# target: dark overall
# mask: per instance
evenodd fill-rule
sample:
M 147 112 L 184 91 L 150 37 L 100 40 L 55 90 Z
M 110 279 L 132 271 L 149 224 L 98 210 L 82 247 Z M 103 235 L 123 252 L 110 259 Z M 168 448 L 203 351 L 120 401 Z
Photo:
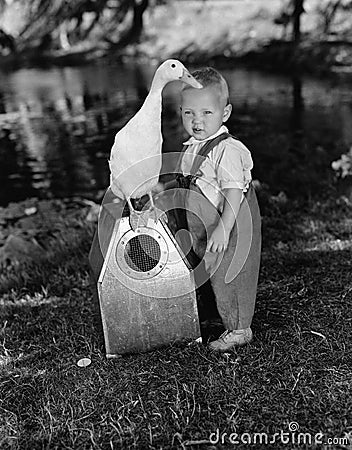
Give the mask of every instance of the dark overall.
M 185 238 L 181 244 L 188 259 L 193 266 L 195 273 L 202 263 L 206 268 L 215 296 L 217 307 L 225 328 L 229 330 L 243 329 L 250 326 L 254 312 L 260 263 L 261 241 L 261 219 L 254 187 L 250 185 L 242 200 L 235 224 L 231 232 L 228 246 L 225 252 L 217 253 L 206 251 L 208 239 L 219 222 L 221 214 L 202 192 L 196 184 L 197 174 L 204 159 L 215 146 L 222 140 L 230 137 L 229 133 L 224 133 L 205 143 L 196 156 L 189 175 L 177 174 L 179 188 L 183 188 L 177 204 L 184 203 L 184 207 L 176 210 L 177 229 L 185 229 L 189 231 L 193 248 L 189 250 L 190 241 Z M 180 172 L 180 166 L 183 155 L 182 153 L 179 161 L 177 171 Z

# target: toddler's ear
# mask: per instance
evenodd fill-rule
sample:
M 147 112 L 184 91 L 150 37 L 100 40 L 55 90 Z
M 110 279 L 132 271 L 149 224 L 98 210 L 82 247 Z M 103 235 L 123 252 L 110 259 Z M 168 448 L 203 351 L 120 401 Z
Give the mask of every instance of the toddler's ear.
M 225 106 L 223 114 L 223 122 L 226 122 L 230 116 L 232 111 L 232 106 L 233 105 L 229 104 Z

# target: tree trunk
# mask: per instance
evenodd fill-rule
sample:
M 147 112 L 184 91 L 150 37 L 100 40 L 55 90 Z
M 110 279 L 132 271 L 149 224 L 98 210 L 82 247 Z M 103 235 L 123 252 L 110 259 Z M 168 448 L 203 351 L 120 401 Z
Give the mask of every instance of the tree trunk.
M 14 38 L 12 35 L 5 32 L 0 28 L 0 54 L 3 52 L 1 51 L 13 53 L 16 51 L 16 43 Z
M 118 50 L 122 48 L 131 43 L 139 42 L 143 31 L 143 15 L 145 11 L 149 5 L 149 0 L 133 0 L 133 17 L 131 26 L 121 37 L 118 42 L 113 42 L 105 37 L 105 40 L 111 44 L 111 46 L 114 50 Z
M 298 46 L 301 40 L 301 16 L 304 11 L 304 0 L 294 0 L 293 21 L 293 41 L 295 45 L 295 49 Z
M 131 33 L 132 32 L 133 39 L 135 42 L 139 42 L 140 40 L 141 35 L 143 31 L 143 15 L 145 11 L 149 5 L 149 0 L 135 0 L 134 2 L 133 13 L 134 11 L 132 27 Z
M 60 25 L 59 32 L 59 40 L 61 48 L 66 51 L 69 51 L 71 47 L 69 40 L 65 23 L 63 23 Z

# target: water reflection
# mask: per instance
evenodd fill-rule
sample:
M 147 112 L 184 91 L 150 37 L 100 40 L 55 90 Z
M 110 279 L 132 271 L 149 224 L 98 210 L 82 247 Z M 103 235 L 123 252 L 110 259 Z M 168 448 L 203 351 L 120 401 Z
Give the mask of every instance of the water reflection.
M 43 194 L 47 196 L 88 195 L 106 187 L 108 183 L 106 161 L 112 141 L 113 130 L 118 129 L 132 112 L 136 100 L 133 85 L 111 91 L 115 87 L 109 76 L 96 70 L 95 78 L 87 71 L 74 70 L 66 68 L 62 70 L 40 71 L 24 71 L 7 76 L 2 84 L 1 99 L 1 106 L 0 124 L 2 131 L 0 138 L 0 154 L 2 190 L 0 196 L 0 201 L 3 205 L 8 201 Z M 105 79 L 100 83 L 96 82 L 102 75 Z M 105 89 L 110 87 L 110 92 Z
M 107 160 L 115 134 L 137 110 L 147 94 L 155 67 L 146 65 L 104 66 L 95 65 L 78 68 L 62 68 L 43 70 L 25 69 L 12 73 L 0 73 L 0 178 L 1 184 L 0 203 L 4 204 L 31 196 L 59 196 L 80 195 L 94 198 L 99 191 L 106 189 L 109 179 Z M 234 109 L 229 125 L 232 132 L 240 137 L 251 149 L 255 160 L 254 176 L 269 185 L 273 193 L 283 190 L 290 196 L 313 194 L 321 192 L 331 176 L 330 163 L 352 144 L 351 120 L 352 116 L 352 98 L 349 83 L 334 84 L 317 80 L 283 77 L 238 69 L 224 72 L 230 84 Z M 173 82 L 165 91 L 163 103 L 164 152 L 179 150 L 185 136 L 179 119 L 178 84 Z

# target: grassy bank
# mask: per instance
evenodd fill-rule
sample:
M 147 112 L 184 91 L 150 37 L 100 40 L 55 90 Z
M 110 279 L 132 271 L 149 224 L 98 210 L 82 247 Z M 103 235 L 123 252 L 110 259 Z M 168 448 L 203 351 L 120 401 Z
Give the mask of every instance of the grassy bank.
M 322 442 L 328 443 L 328 438 L 351 436 L 350 412 L 352 407 L 351 376 L 352 224 L 352 208 L 347 198 L 341 198 L 301 205 L 267 198 L 263 219 L 264 243 L 257 307 L 253 325 L 254 342 L 232 354 L 215 355 L 199 344 L 178 344 L 146 354 L 130 356 L 111 361 L 105 360 L 89 280 L 87 258 L 94 227 L 85 220 L 89 208 L 80 201 L 29 201 L 0 210 L 0 236 L 3 242 L 9 233 L 35 238 L 46 251 L 41 262 L 4 265 L 1 273 L 0 324 L 0 449 L 177 448 L 221 448 L 208 438 L 218 429 L 229 434 L 236 430 L 240 444 L 234 446 L 225 436 L 223 448 L 246 448 L 254 433 L 266 432 L 271 440 L 275 433 L 294 431 L 294 422 L 299 423 L 299 431 L 314 434 L 323 433 Z M 93 363 L 85 368 L 77 367 L 77 361 L 87 355 Z M 286 448 L 305 448 L 290 435 Z M 351 442 L 334 445 L 316 448 L 351 448 Z M 262 448 L 284 448 L 277 436 L 276 442 Z M 23 211 L 36 207 L 35 213 L 29 216 Z

